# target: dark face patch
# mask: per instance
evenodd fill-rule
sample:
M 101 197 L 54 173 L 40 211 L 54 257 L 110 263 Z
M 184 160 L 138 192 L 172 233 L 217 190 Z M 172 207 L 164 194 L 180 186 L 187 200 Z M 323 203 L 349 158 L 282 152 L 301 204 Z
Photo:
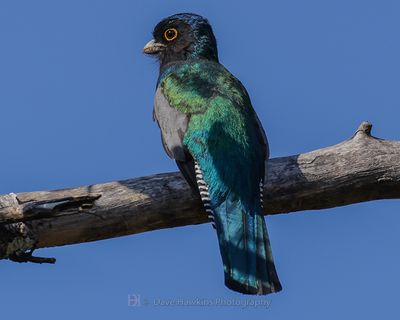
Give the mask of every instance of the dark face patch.
M 177 14 L 163 20 L 157 24 L 153 32 L 153 37 L 156 43 L 162 45 L 162 50 L 157 51 L 160 62 L 161 70 L 166 64 L 185 61 L 191 59 L 198 59 L 200 58 L 212 60 L 218 62 L 218 58 L 216 41 L 211 27 L 206 19 L 196 14 Z
M 191 31 L 191 27 L 186 23 L 182 21 L 174 20 L 166 20 L 168 21 L 163 21 L 158 24 L 153 32 L 153 36 L 156 42 L 164 44 L 166 46 L 165 50 L 160 53 L 160 59 L 162 62 L 166 62 L 166 60 L 185 60 L 187 52 L 190 51 L 190 48 L 194 40 Z M 177 34 L 176 37 L 172 37 L 172 30 L 176 30 Z

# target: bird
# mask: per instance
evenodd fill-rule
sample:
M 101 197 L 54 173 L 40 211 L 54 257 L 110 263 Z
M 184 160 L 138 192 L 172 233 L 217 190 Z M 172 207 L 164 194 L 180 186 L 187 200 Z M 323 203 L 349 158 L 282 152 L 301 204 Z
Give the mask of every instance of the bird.
M 156 57 L 159 63 L 159 73 L 154 99 L 153 118 L 160 128 L 162 144 L 168 156 L 176 161 L 177 166 L 190 186 L 201 198 L 205 212 L 216 231 L 223 265 L 225 285 L 232 290 L 244 294 L 263 295 L 280 291 L 282 287 L 276 271 L 263 213 L 263 192 L 266 160 L 269 156 L 268 141 L 261 123 L 254 110 L 248 93 L 243 84 L 224 67 L 219 61 L 216 39 L 212 27 L 207 19 L 195 13 L 178 13 L 161 20 L 155 27 L 152 34 L 153 38 L 143 48 L 144 53 Z

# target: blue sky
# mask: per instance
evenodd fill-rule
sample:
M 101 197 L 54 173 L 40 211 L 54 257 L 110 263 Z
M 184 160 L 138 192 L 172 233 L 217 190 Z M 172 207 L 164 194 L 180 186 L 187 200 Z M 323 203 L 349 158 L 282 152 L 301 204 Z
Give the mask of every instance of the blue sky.
M 152 28 L 160 19 L 177 12 L 192 11 L 208 17 L 218 38 L 221 62 L 245 84 L 269 138 L 272 157 L 295 154 L 334 144 L 350 137 L 363 119 L 374 123 L 373 135 L 383 138 L 399 140 L 400 92 L 400 5 L 398 1 L 310 1 L 156 1 L 98 0 L 42 1 L 4 1 L 0 1 L 0 130 L 2 153 L 0 160 L 0 193 L 54 189 L 102 182 L 176 170 L 174 163 L 167 158 L 161 146 L 158 129 L 151 119 L 153 94 L 158 71 L 156 62 L 141 53 L 142 46 L 150 39 Z M 268 217 L 267 222 L 277 267 L 284 288 L 281 293 L 268 296 L 269 308 L 211 307 L 165 307 L 150 305 L 157 299 L 248 299 L 225 288 L 216 238 L 210 225 L 192 226 L 163 230 L 93 243 L 39 250 L 41 255 L 58 257 L 57 265 L 29 265 L 0 260 L 2 315 L 21 318 L 38 314 L 41 318 L 78 319 L 86 317 L 101 319 L 153 319 L 157 316 L 200 319 L 210 316 L 222 319 L 241 319 L 245 316 L 267 319 L 290 319 L 300 316 L 309 319 L 331 319 L 355 317 L 364 319 L 393 318 L 400 313 L 398 308 L 400 221 L 398 200 L 386 200 L 318 211 Z M 128 307 L 128 294 L 138 294 L 150 306 Z

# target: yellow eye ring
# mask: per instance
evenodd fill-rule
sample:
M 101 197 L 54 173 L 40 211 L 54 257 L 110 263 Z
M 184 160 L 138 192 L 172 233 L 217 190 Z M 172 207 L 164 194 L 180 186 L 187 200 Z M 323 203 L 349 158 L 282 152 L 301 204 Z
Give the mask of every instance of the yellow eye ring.
M 173 28 L 171 28 L 167 29 L 164 33 L 164 37 L 168 42 L 169 40 L 169 42 L 174 40 L 178 37 L 178 33 L 177 29 Z

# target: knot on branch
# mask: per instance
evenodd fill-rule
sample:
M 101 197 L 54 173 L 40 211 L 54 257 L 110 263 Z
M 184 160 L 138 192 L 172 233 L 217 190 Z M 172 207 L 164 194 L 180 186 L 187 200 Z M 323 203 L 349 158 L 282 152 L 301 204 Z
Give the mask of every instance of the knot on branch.
M 27 250 L 34 248 L 36 241 L 32 232 L 30 228 L 27 223 L 21 222 L 16 222 L 18 223 L 4 224 L 0 225 L 0 256 L 5 257 L 9 257 L 19 252 L 24 252 Z
M 28 223 L 22 222 L 16 222 L 18 223 L 4 224 L 0 225 L 0 257 L 9 259 L 15 262 L 22 262 L 45 263 L 55 263 L 55 258 L 44 258 L 31 256 L 34 250 L 37 242 L 33 233 Z
M 366 134 L 364 135 L 371 136 L 372 124 L 368 121 L 363 121 L 359 126 L 355 134 L 356 136 L 359 133 Z

